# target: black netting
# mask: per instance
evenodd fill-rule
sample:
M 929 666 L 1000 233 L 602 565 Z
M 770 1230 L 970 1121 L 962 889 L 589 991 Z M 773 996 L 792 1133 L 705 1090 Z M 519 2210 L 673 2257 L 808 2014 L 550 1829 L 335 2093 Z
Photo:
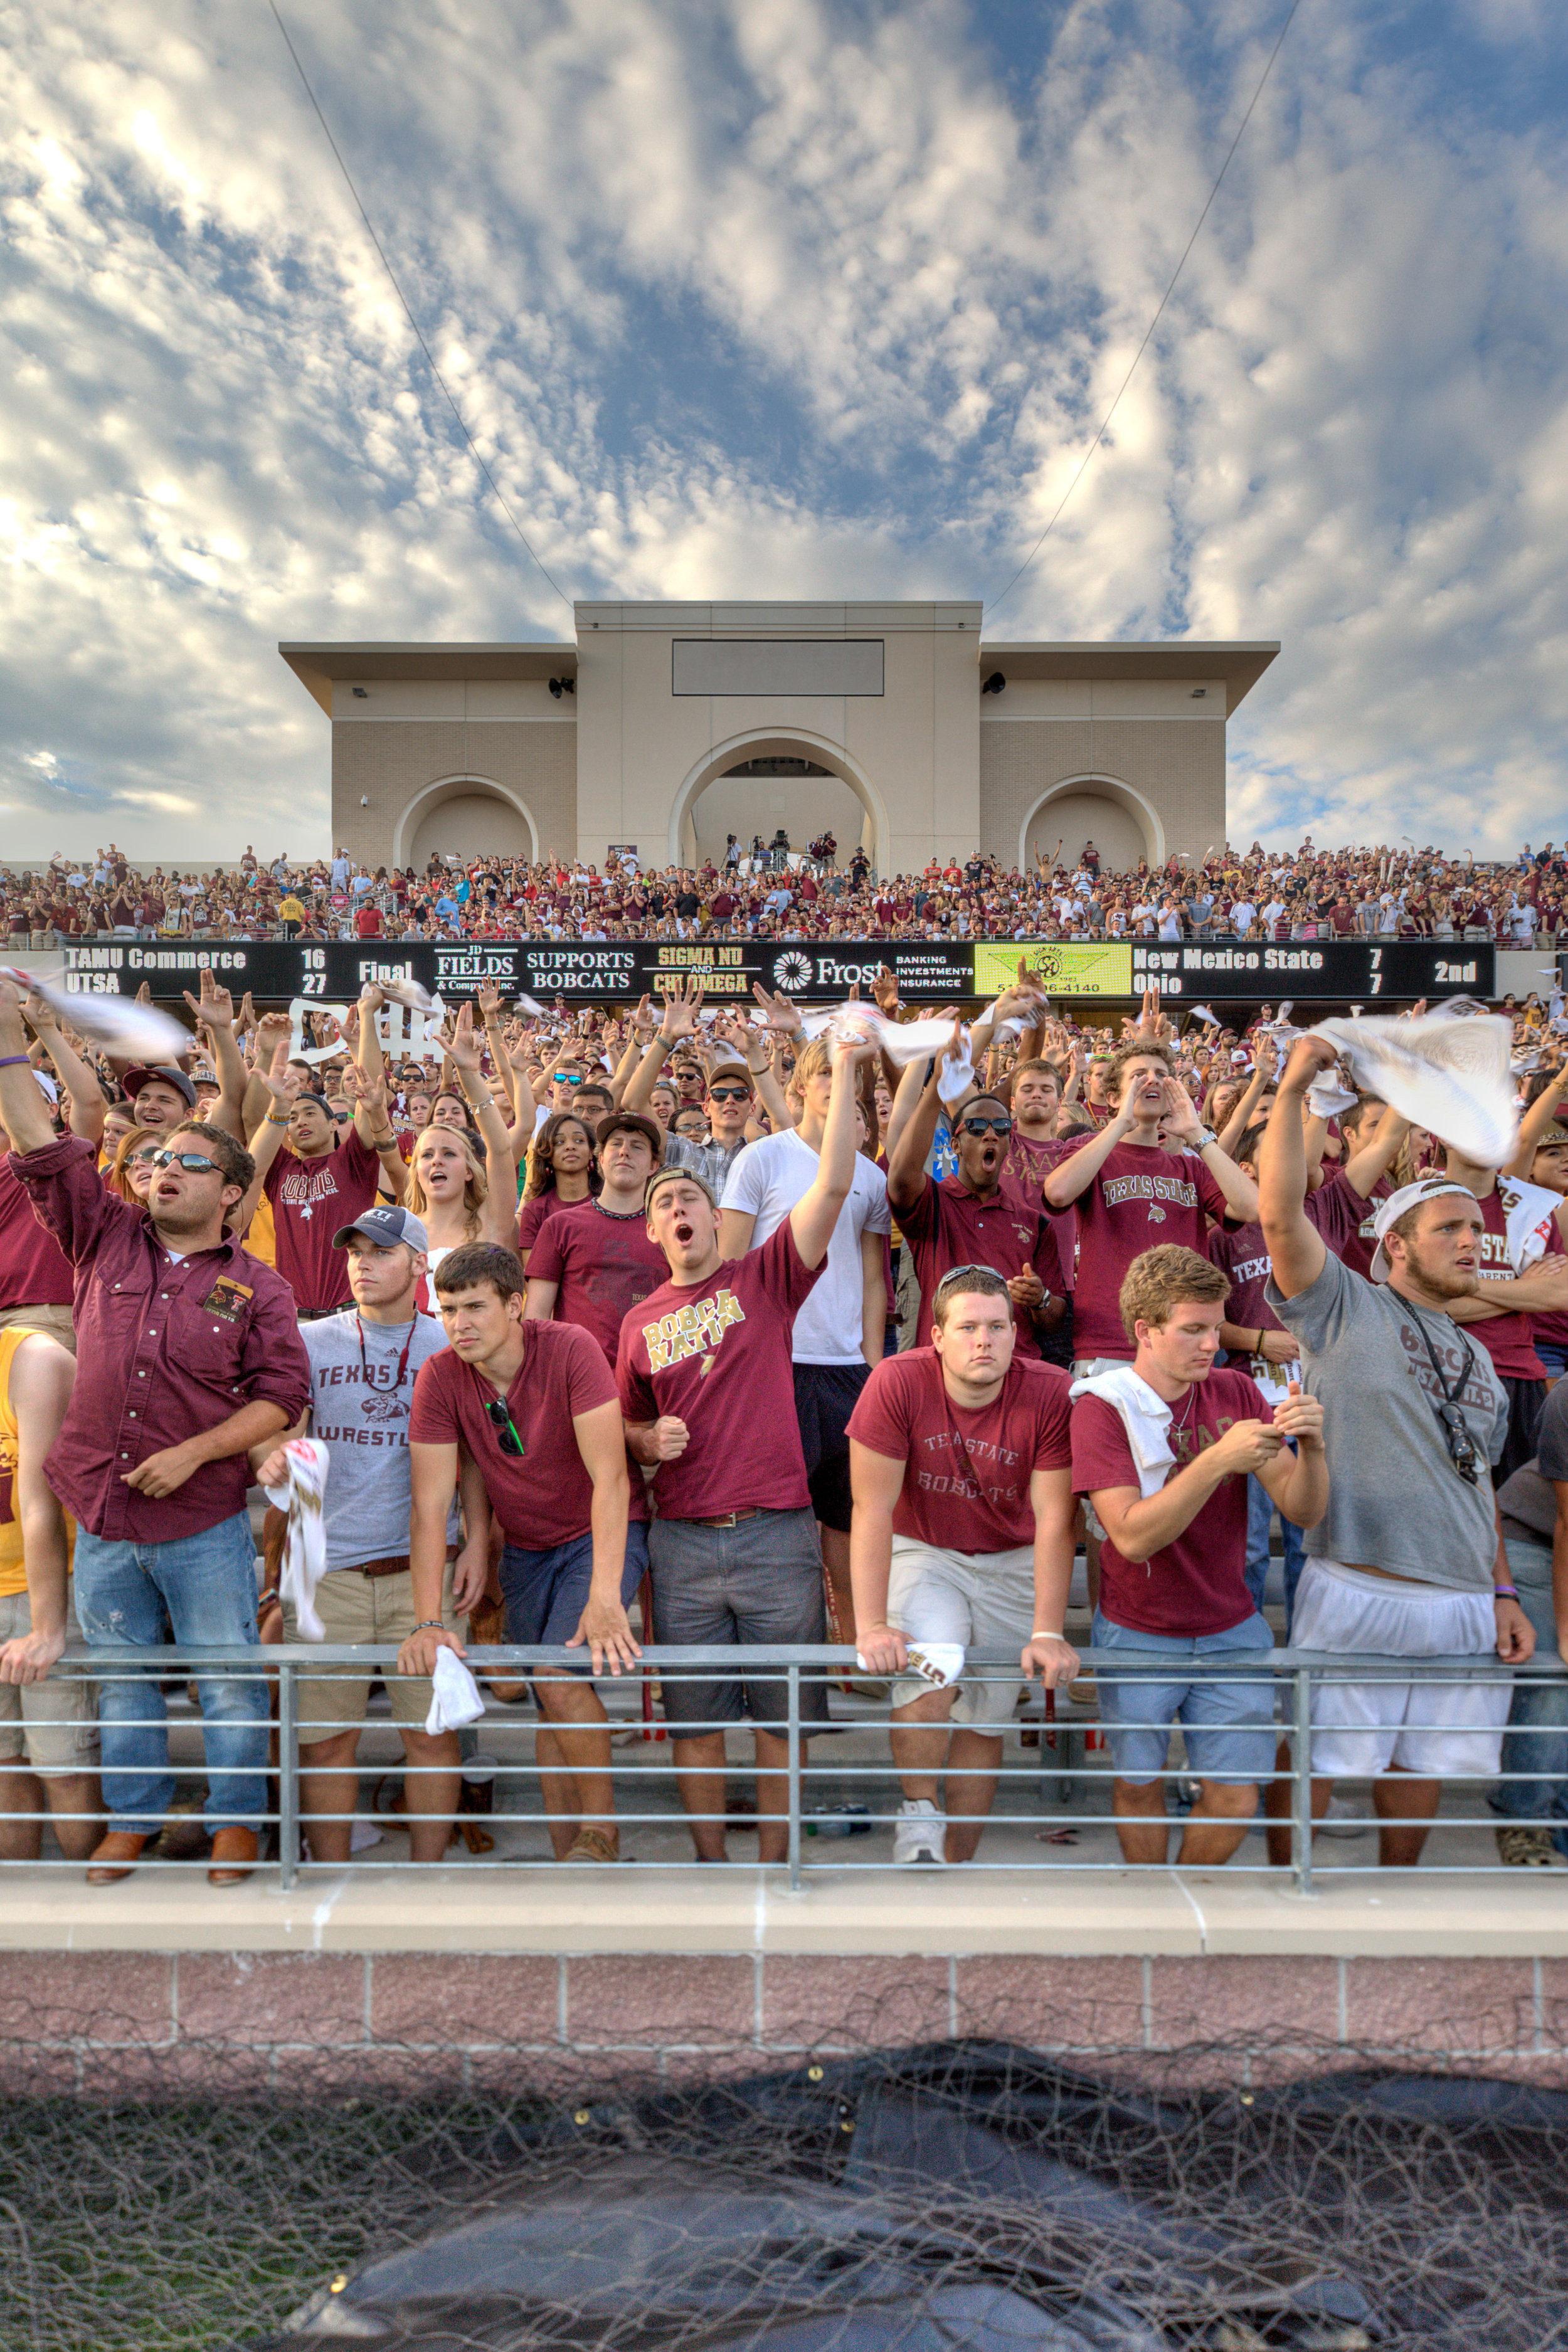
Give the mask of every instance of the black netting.
M 1358 2066 L 1352 2052 L 1127 2051 L 1079 2068 L 1001 2043 L 952 2042 L 728 2076 L 712 2067 L 662 2084 L 582 2059 L 487 2052 L 480 2083 L 442 2084 L 443 2053 L 377 2050 L 357 2077 L 341 2051 L 291 2070 L 287 2091 L 261 2092 L 247 2054 L 187 2043 L 161 2062 L 148 2050 L 92 2053 L 89 2093 L 16 2096 L 0 2124 L 0 2344 L 21 2352 L 359 2342 L 437 2352 L 541 2346 L 785 2352 L 981 2352 L 1394 2347 L 1395 2352 L 1539 2352 L 1568 2344 L 1568 2095 L 1510 2082 Z

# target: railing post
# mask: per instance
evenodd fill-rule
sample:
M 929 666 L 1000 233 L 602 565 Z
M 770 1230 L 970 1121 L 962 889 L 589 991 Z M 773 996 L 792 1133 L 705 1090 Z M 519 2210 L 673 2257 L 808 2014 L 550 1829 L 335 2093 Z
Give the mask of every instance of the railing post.
M 1312 1834 L 1310 1752 L 1311 1707 L 1310 1703 L 1310 1671 L 1298 1666 L 1293 1675 L 1293 1720 L 1291 1801 L 1291 1863 L 1293 1882 L 1298 1894 L 1307 1895 L 1312 1892 Z
M 295 1668 L 285 1648 L 279 1657 L 279 1822 L 280 1885 L 283 1891 L 291 1891 L 297 1880 L 300 1843 Z
M 801 1887 L 801 1744 L 800 1723 L 800 1668 L 793 1664 L 787 1670 L 788 1699 L 787 1736 L 788 1747 L 788 1856 L 792 1891 Z

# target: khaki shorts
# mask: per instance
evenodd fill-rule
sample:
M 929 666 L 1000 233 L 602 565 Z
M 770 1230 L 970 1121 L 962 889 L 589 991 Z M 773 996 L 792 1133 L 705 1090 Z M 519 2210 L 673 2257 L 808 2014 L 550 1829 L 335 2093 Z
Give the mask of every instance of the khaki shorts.
M 100 1744 L 97 1719 L 97 1685 L 83 1675 L 54 1673 L 41 1682 L 20 1685 L 0 1683 L 0 1769 L 24 1762 L 42 1779 L 85 1773 L 97 1769 Z M 30 1598 L 25 1591 L 0 1597 L 0 1645 L 31 1631 Z M 81 1630 L 68 1597 L 67 1642 L 81 1642 Z
M 326 1643 L 401 1646 L 417 1624 L 409 1570 L 374 1579 L 348 1569 L 328 1571 L 316 1591 L 316 1605 Z M 315 1745 L 364 1721 L 372 1675 L 351 1669 L 333 1669 L 318 1676 L 300 1676 L 296 1682 L 296 1717 L 300 1745 Z M 402 1727 L 423 1728 L 433 1698 L 431 1679 L 386 1672 L 385 1680 L 393 1721 Z M 452 1610 L 453 1563 L 448 1562 L 444 1575 L 441 1612 L 443 1623 L 461 1638 L 467 1625 Z M 293 1607 L 284 1604 L 284 1645 L 292 1654 L 308 1653 L 315 1644 L 300 1639 Z
M 1034 1622 L 1034 1551 L 1032 1544 L 987 1555 L 969 1555 L 898 1535 L 893 1536 L 887 1607 L 888 1623 L 914 1643 L 953 1643 L 963 1649 L 998 1648 L 1020 1654 L 1030 1639 Z M 1011 1675 L 992 1670 L 984 1679 L 976 1671 L 961 1677 L 952 1710 L 952 1720 L 994 1735 L 1010 1725 L 1025 1679 L 1021 1671 Z M 894 1679 L 892 1703 L 901 1706 L 929 1693 L 931 1684 L 911 1673 Z
M 74 1355 L 78 1349 L 72 1310 L 70 1306 L 42 1304 L 0 1310 L 0 1328 L 25 1326 L 45 1332 L 59 1340 Z

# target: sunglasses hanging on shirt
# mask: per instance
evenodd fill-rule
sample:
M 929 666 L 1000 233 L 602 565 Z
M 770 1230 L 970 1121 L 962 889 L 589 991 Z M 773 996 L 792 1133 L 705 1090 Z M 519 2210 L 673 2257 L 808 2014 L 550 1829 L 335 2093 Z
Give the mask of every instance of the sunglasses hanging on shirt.
M 1466 1360 L 1459 1379 L 1450 1385 L 1425 1325 L 1419 1325 L 1444 1402 L 1433 1407 L 1444 1429 L 1449 1458 L 1460 1477 L 1472 1486 L 1479 1484 L 1479 1455 L 1458 1401 L 1475 1366 L 1475 1354 L 1468 1340 L 1459 1335 Z

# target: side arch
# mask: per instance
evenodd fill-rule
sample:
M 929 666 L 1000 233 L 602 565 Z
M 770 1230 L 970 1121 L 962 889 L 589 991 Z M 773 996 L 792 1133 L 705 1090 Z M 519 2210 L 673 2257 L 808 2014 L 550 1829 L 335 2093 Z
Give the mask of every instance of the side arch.
M 668 857 L 677 866 L 684 863 L 682 839 L 684 824 L 696 801 L 708 785 L 741 761 L 767 757 L 806 758 L 840 778 L 870 817 L 875 834 L 877 873 L 883 876 L 890 872 L 891 826 L 883 795 L 866 771 L 837 742 L 805 730 L 783 730 L 773 728 L 742 732 L 710 750 L 688 772 L 675 795 L 669 816 Z
M 404 807 L 394 828 L 391 862 L 399 867 L 408 865 L 414 842 L 425 820 L 434 814 L 444 802 L 458 800 L 494 799 L 517 814 L 527 826 L 530 841 L 530 862 L 537 862 L 540 855 L 538 824 L 528 803 L 515 791 L 487 777 L 468 772 L 438 778 L 422 788 Z
M 1167 855 L 1165 829 L 1157 809 L 1141 792 L 1121 781 L 1100 773 L 1063 778 L 1054 782 L 1036 799 L 1024 816 L 1018 837 L 1017 861 L 1020 871 L 1027 867 L 1029 832 L 1043 811 L 1057 800 L 1100 801 L 1118 810 L 1131 820 L 1142 842 L 1142 853 L 1152 869 L 1163 866 Z

